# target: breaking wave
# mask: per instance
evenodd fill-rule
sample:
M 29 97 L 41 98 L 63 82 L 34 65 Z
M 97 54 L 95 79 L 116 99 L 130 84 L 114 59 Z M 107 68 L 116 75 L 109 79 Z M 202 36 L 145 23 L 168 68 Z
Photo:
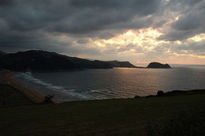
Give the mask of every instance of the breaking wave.
M 28 72 L 24 72 L 26 73 L 18 73 L 14 75 L 14 78 L 21 81 L 22 82 L 28 82 L 33 83 L 34 86 L 30 86 L 32 88 L 35 90 L 35 88 L 33 87 L 37 85 L 41 87 L 49 89 L 54 95 L 57 94 L 62 93 L 61 97 L 63 95 L 65 100 L 68 101 L 68 99 L 66 99 L 66 95 L 67 97 L 71 97 L 72 101 L 73 99 L 80 100 L 86 100 L 99 99 L 97 98 L 96 98 L 91 95 L 88 94 L 90 93 L 86 93 L 78 92 L 74 89 L 67 89 L 61 86 L 57 86 L 50 83 L 48 83 L 32 76 L 32 73 Z M 41 93 L 43 93 L 42 91 Z M 58 99 L 57 97 L 56 99 Z

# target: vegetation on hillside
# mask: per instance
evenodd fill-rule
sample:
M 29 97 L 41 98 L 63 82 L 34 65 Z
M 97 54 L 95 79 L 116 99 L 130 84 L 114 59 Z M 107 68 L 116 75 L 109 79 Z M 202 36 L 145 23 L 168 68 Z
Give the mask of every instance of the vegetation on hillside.
M 74 57 L 63 55 L 53 52 L 44 51 L 38 50 L 31 50 L 27 51 L 14 53 L 9 53 L 0 56 L 0 69 L 7 69 L 15 71 L 56 71 L 69 70 L 82 69 L 103 68 L 124 67 L 129 67 L 134 68 L 135 66 L 128 62 L 112 61 L 108 61 L 90 60 Z
M 30 105 L 33 103 L 26 97 L 21 93 L 20 92 L 19 90 L 9 85 L 5 84 L 0 84 L 0 107 L 6 107 L 15 106 Z
M 17 135 L 38 136 L 90 136 L 137 136 L 178 136 L 204 135 L 205 119 L 204 115 L 205 113 L 205 94 L 194 94 L 192 95 L 169 96 L 161 97 L 156 97 L 133 99 L 117 99 L 109 100 L 87 101 L 70 102 L 59 104 L 28 105 L 12 107 L 0 107 L 0 135 L 12 135 L 19 136 Z M 20 97 L 16 95 L 19 99 Z

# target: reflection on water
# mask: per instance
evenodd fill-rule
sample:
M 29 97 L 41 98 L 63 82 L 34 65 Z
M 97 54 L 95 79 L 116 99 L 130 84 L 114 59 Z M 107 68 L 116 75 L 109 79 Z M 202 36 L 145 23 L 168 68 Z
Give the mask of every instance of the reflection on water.
M 72 98 L 72 100 L 79 99 L 94 99 L 117 98 L 130 98 L 136 96 L 136 95 L 143 96 L 154 94 L 159 90 L 168 90 L 166 91 L 177 89 L 200 89 L 205 88 L 205 68 L 182 68 L 178 68 L 168 69 L 138 69 L 126 68 L 104 69 L 93 69 L 80 71 L 68 72 L 42 73 L 33 73 L 29 76 L 44 83 L 51 91 L 46 91 L 46 93 L 55 93 L 59 98 L 66 101 Z M 15 77 L 24 82 L 22 76 Z M 29 86 L 33 87 L 32 84 L 26 81 Z M 46 86 L 41 84 L 41 87 Z M 35 85 L 36 88 L 39 85 Z

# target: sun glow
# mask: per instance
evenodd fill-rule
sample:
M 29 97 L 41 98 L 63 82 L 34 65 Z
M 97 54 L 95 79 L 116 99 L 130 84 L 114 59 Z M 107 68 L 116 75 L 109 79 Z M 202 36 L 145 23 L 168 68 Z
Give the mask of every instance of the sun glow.
M 185 46 L 193 42 L 200 42 L 204 40 L 205 40 L 205 34 L 199 34 L 192 37 L 183 41 L 178 40 L 176 41 L 172 41 L 172 42 L 159 39 L 158 39 L 163 33 L 164 32 L 160 29 L 156 29 L 149 27 L 151 28 L 144 28 L 136 30 L 130 29 L 114 36 L 108 39 L 99 39 L 91 40 L 92 43 L 90 45 L 99 49 L 102 53 L 107 52 L 111 53 L 111 54 L 119 57 L 120 58 L 126 58 L 131 59 L 133 55 L 134 56 L 137 57 L 143 61 L 145 61 L 143 57 L 147 55 L 153 56 L 153 59 L 161 60 L 162 62 L 165 61 L 165 58 L 157 57 L 156 53 L 160 54 L 160 52 L 168 54 L 167 55 L 166 60 L 170 60 L 169 61 L 174 63 L 178 62 L 183 63 L 189 63 L 187 62 L 189 61 L 185 62 L 186 58 L 189 58 L 191 64 L 192 63 L 196 60 L 201 60 L 205 59 L 205 56 L 193 53 L 191 53 L 187 50 L 184 50 L 179 53 L 174 50 L 176 45 L 177 46 Z M 168 46 L 171 44 L 173 46 Z M 175 56 L 173 57 L 170 56 Z
M 174 53 L 172 53 L 176 56 L 185 56 L 186 57 L 187 56 L 195 58 L 204 59 L 205 59 L 205 56 L 203 56 L 192 54 L 184 54 L 180 53 L 182 54 Z
M 189 40 L 197 42 L 199 42 L 203 40 L 205 40 L 205 33 L 201 33 L 203 34 L 196 35 L 188 39 Z
M 147 48 L 149 50 L 150 50 L 154 47 L 151 46 L 155 46 L 162 42 L 163 41 L 158 41 L 157 39 L 161 34 L 161 32 L 159 30 L 151 28 L 142 28 L 144 29 L 134 30 L 129 30 L 121 34 L 115 36 L 109 39 L 98 40 L 94 42 L 97 46 L 102 47 L 104 47 L 108 45 L 116 45 L 116 48 L 121 48 L 118 46 L 127 46 L 131 44 L 135 46 Z M 148 47 L 145 47 L 146 46 Z

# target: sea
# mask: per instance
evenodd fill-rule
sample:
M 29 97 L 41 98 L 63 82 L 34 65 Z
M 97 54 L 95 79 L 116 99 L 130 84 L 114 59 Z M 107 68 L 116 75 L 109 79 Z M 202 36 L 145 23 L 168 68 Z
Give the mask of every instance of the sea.
M 165 92 L 173 90 L 205 89 L 205 65 L 171 65 L 173 69 L 157 69 L 135 68 L 124 68 L 102 69 L 89 69 L 76 71 L 60 72 L 27 72 L 23 73 L 21 72 L 17 73 L 12 77 L 25 86 L 45 95 L 54 95 L 54 101 L 59 102 L 71 101 L 88 100 L 117 99 L 115 98 L 133 98 L 136 96 L 141 96 L 156 95 L 158 90 L 162 90 Z

